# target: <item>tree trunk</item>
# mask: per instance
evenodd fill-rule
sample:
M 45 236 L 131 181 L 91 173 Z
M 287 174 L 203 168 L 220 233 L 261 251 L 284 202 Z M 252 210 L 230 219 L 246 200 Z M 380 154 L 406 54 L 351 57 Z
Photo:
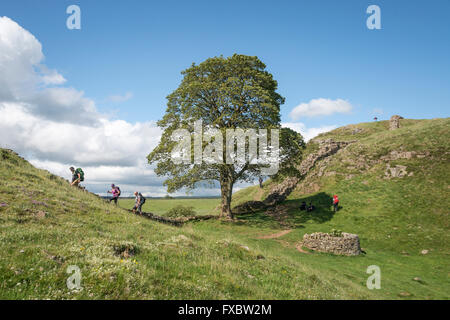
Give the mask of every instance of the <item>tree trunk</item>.
M 232 178 L 228 175 L 222 178 L 220 182 L 221 186 L 221 210 L 220 217 L 231 219 L 233 218 L 233 215 L 231 209 L 231 202 L 232 196 L 233 182 Z

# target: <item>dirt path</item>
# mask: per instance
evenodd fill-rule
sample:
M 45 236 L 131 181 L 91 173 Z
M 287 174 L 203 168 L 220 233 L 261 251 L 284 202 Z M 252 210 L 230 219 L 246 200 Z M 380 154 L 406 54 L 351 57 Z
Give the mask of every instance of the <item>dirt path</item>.
M 288 229 L 286 230 L 280 231 L 280 232 L 268 235 L 262 236 L 257 237 L 257 239 L 276 239 L 291 232 L 292 230 L 293 229 Z M 298 252 L 306 254 L 310 254 L 311 253 L 302 249 L 302 243 L 300 242 L 296 244 L 295 243 L 295 247 Z M 275 240 L 277 241 L 281 244 L 286 247 L 291 247 L 293 246 L 289 244 L 289 242 L 281 240 Z
M 291 232 L 293 230 L 291 229 L 286 229 L 288 230 L 284 230 L 277 233 L 263 236 L 256 237 L 259 239 L 273 239 L 278 238 Z
M 298 251 L 302 253 L 309 254 L 310 252 L 303 250 L 302 247 L 301 242 L 297 244 L 296 247 L 297 251 Z

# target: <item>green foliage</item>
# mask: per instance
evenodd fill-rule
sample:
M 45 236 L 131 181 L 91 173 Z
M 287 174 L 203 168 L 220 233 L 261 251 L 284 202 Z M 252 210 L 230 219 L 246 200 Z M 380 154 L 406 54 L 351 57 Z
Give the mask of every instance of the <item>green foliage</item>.
M 188 207 L 180 205 L 177 206 L 169 210 L 166 214 L 167 217 L 187 217 L 194 216 L 197 214 L 196 213 L 193 207 Z
M 226 142 L 223 147 L 222 164 L 208 164 L 204 162 L 200 164 L 175 164 L 171 159 L 171 155 L 177 142 L 172 140 L 172 135 L 176 129 L 186 129 L 192 136 L 194 132 L 194 122 L 201 119 L 204 127 L 218 129 L 225 140 L 227 129 L 267 129 L 270 138 L 270 129 L 280 129 L 280 105 L 284 103 L 284 98 L 276 92 L 278 84 L 270 73 L 265 70 L 266 66 L 256 57 L 235 54 L 229 58 L 219 57 L 209 58 L 198 65 L 194 65 L 182 72 L 183 79 L 179 87 L 167 97 L 168 101 L 166 112 L 162 120 L 158 121 L 158 125 L 164 130 L 159 144 L 148 156 L 149 163 L 157 163 L 155 173 L 169 178 L 164 182 L 168 188 L 168 192 L 173 192 L 182 188 L 194 189 L 200 182 L 205 181 L 211 184 L 214 180 L 219 182 L 221 186 L 223 203 L 225 207 L 226 214 L 231 214 L 229 206 L 233 184 L 238 181 L 251 181 L 260 174 L 260 165 L 252 164 L 239 165 L 225 164 L 227 151 Z M 281 144 L 283 164 L 288 166 L 298 158 L 299 148 L 295 148 L 303 143 L 300 135 L 288 130 L 283 130 Z M 206 146 L 207 142 L 203 142 L 202 150 Z M 195 153 L 191 152 L 192 161 Z
M 301 163 L 303 151 L 305 149 L 306 145 L 301 134 L 289 128 L 282 128 L 280 136 L 280 169 L 273 179 L 283 176 L 298 176 L 299 174 L 297 167 Z

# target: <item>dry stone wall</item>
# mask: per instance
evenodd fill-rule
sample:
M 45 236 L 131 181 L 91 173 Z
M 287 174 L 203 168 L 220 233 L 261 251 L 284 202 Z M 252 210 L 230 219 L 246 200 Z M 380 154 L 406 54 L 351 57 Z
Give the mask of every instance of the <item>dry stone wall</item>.
M 346 233 L 342 233 L 342 236 L 334 236 L 327 233 L 317 232 L 318 233 L 306 234 L 303 236 L 302 246 L 315 251 L 322 252 L 331 253 L 339 255 L 353 256 L 361 254 L 360 244 L 358 235 L 354 234 Z

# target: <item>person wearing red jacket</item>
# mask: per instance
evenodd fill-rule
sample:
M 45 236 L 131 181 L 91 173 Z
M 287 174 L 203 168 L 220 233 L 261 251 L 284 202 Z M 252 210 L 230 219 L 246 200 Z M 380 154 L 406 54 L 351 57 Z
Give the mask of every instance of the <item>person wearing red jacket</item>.
M 333 195 L 333 202 L 334 212 L 337 212 L 338 210 L 339 200 L 337 195 Z

